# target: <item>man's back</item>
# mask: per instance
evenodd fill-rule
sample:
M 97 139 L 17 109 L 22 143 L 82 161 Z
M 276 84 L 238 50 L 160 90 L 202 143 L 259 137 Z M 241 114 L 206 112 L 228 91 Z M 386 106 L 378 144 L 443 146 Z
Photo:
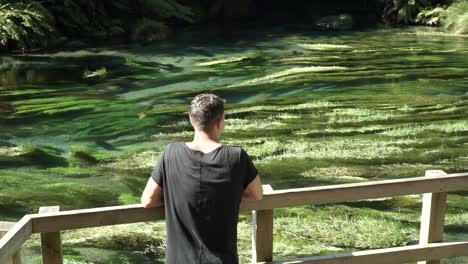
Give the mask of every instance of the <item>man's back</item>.
M 169 145 L 162 155 L 151 176 L 158 185 L 162 187 L 166 214 L 167 232 L 167 240 L 166 263 L 238 263 L 237 248 L 237 226 L 240 201 L 244 190 L 257 175 L 257 171 L 246 152 L 239 147 L 221 146 L 207 153 L 191 149 L 183 141 Z

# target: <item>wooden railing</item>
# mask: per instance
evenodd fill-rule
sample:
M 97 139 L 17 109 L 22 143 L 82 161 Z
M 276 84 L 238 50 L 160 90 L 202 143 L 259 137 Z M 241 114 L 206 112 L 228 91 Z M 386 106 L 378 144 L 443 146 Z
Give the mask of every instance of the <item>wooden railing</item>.
M 252 262 L 257 263 L 273 261 L 273 209 L 284 207 L 323 204 L 424 193 L 422 210 L 420 236 L 419 244 L 415 245 L 331 255 L 272 262 L 273 263 L 309 263 L 320 264 L 357 263 L 361 264 L 372 263 L 402 263 L 420 261 L 419 263 L 433 264 L 438 263 L 440 259 L 457 256 L 468 256 L 468 241 L 448 242 L 442 242 L 447 192 L 468 190 L 468 173 L 447 174 L 442 171 L 427 171 L 425 177 L 378 181 L 281 190 L 273 190 L 268 186 L 264 186 L 265 193 L 263 200 L 256 202 L 242 201 L 241 206 L 242 211 L 253 211 Z M 63 263 L 62 257 L 60 231 L 72 229 L 160 220 L 164 220 L 164 208 L 145 209 L 140 205 L 129 205 L 77 210 L 59 212 L 57 207 L 43 207 L 38 214 L 26 215 L 7 232 L 0 240 L 0 263 L 19 263 L 18 252 L 25 241 L 34 233 L 41 233 L 42 252 L 44 263 L 51 264 Z

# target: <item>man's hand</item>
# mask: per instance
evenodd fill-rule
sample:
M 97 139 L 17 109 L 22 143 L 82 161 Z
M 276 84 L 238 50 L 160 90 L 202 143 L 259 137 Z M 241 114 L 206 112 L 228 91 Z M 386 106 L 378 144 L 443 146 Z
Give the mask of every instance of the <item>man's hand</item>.
M 164 204 L 163 199 L 163 195 L 162 188 L 150 177 L 145 188 L 141 197 L 141 202 L 144 208 L 152 208 L 161 206 Z

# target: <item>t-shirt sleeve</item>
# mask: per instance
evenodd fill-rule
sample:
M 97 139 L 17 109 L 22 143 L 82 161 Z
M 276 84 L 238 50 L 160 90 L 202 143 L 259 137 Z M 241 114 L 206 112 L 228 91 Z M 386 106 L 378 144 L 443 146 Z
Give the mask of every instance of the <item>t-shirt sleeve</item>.
M 167 150 L 167 147 L 162 153 L 160 156 L 158 161 L 153 170 L 151 174 L 151 178 L 160 186 L 162 187 L 165 179 L 166 178 L 165 167 L 165 158 Z
M 255 178 L 258 174 L 258 172 L 250 157 L 244 149 L 241 149 L 240 158 L 240 162 L 242 170 L 244 176 L 243 183 L 243 188 L 245 189 Z

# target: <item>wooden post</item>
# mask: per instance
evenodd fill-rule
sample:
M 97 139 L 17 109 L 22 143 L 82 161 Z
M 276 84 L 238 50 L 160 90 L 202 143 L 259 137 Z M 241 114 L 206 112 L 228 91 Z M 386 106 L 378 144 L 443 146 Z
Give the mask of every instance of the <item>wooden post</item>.
M 0 238 L 6 234 L 15 224 L 14 222 L 6 222 L 0 221 Z M 12 257 L 8 260 L 8 264 L 21 264 L 21 254 L 20 250 L 11 256 Z
M 41 248 L 43 260 L 43 263 L 52 264 L 62 264 L 63 262 L 62 246 L 61 237 L 61 232 L 50 232 L 48 233 L 41 233 Z M 39 214 L 51 212 L 59 212 L 59 206 L 50 206 L 48 207 L 40 207 Z
M 423 198 L 419 244 L 424 245 L 435 242 L 442 242 L 443 240 L 445 213 L 447 195 L 446 191 L 442 193 L 424 193 Z M 439 170 L 429 170 L 425 172 L 425 176 L 429 177 L 434 176 L 439 176 L 446 175 L 445 171 Z M 427 261 L 419 261 L 418 264 L 440 264 L 440 260 L 429 260 Z
M 267 262 L 273 260 L 273 220 L 274 218 L 273 209 L 268 210 L 262 210 L 252 211 L 253 215 L 252 243 L 252 263 L 261 262 Z M 263 190 L 265 194 L 273 190 L 270 185 L 263 185 Z

